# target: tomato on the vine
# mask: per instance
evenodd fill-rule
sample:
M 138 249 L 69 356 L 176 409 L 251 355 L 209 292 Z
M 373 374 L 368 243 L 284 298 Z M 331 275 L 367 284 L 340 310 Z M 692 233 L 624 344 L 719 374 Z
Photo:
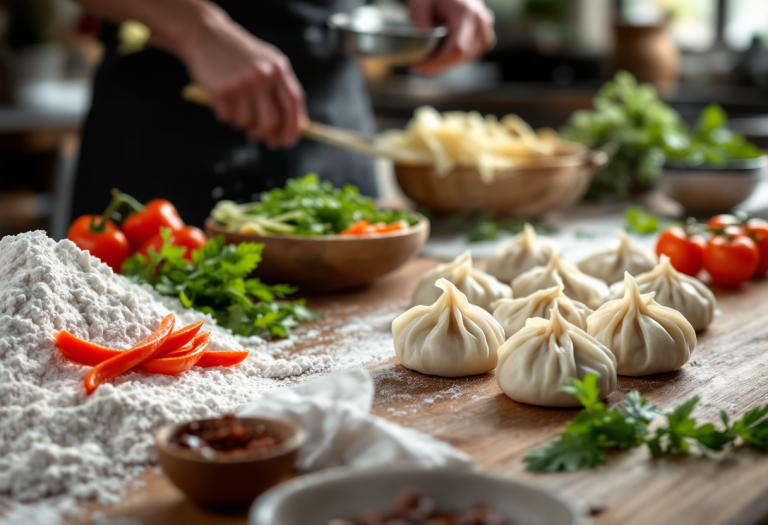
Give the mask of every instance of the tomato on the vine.
M 768 271 L 768 221 L 754 218 L 747 221 L 745 226 L 748 233 L 757 245 L 759 252 L 759 261 L 755 276 L 760 276 L 764 274 Z
M 687 275 L 696 276 L 703 266 L 703 256 L 706 245 L 704 238 L 699 235 L 688 235 L 685 230 L 679 227 L 671 227 L 663 232 L 659 237 L 656 248 L 656 254 L 660 256 L 662 254 L 669 256 L 672 266 L 677 270 Z
M 162 199 L 154 199 L 127 217 L 122 224 L 122 230 L 135 250 L 140 250 L 142 246 L 159 233 L 161 227 L 165 227 L 174 232 L 180 230 L 185 226 L 176 209 L 169 201 Z M 123 193 L 122 198 L 128 198 Z M 141 205 L 134 204 L 133 208 Z
M 711 229 L 723 228 L 728 226 L 737 225 L 741 225 L 741 220 L 737 217 L 733 215 L 727 214 L 720 214 L 722 215 L 717 215 L 711 218 L 706 222 L 706 228 Z
M 94 256 L 100 259 L 119 274 L 123 261 L 130 257 L 131 251 L 129 243 L 122 231 L 110 220 L 102 220 L 101 216 L 82 215 L 71 224 L 66 237 L 73 242 L 82 250 L 87 250 Z
M 724 287 L 736 287 L 753 276 L 758 267 L 760 256 L 757 244 L 747 236 L 741 235 L 735 236 L 726 234 L 714 236 L 707 245 L 704 251 L 704 266 L 715 284 Z
M 192 260 L 191 252 L 198 249 L 207 242 L 207 237 L 203 231 L 196 227 L 192 226 L 186 226 L 179 230 L 170 232 L 169 240 L 173 246 L 185 247 L 184 259 Z M 147 257 L 150 248 L 158 253 L 161 251 L 164 241 L 163 236 L 159 233 L 147 241 L 138 251 Z

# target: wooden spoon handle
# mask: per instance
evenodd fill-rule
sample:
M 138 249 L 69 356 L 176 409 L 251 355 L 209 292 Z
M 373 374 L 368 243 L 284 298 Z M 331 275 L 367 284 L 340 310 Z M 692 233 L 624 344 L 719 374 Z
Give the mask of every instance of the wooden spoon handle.
M 312 121 L 309 121 L 308 125 L 302 130 L 302 135 L 307 138 L 363 155 L 373 157 L 385 157 L 399 163 L 415 164 L 432 164 L 431 156 L 413 151 L 401 151 L 386 145 L 378 143 L 375 139 L 360 133 Z M 209 94 L 197 83 L 190 83 L 183 88 L 181 97 L 185 100 L 209 107 L 212 107 L 212 100 Z

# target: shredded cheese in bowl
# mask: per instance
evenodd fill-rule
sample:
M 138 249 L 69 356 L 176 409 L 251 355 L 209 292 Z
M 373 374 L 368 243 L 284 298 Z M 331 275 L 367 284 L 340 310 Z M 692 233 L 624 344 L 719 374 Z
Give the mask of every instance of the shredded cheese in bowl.
M 534 130 L 518 116 L 510 114 L 499 120 L 493 115 L 484 116 L 477 112 L 451 112 L 441 113 L 430 107 L 420 107 L 404 130 L 390 130 L 382 133 L 379 140 L 392 147 L 431 154 L 437 175 L 445 175 L 459 166 L 475 167 L 485 183 L 493 183 L 501 172 L 534 162 L 539 159 L 555 157 L 585 151 L 580 145 L 561 139 L 555 131 L 550 129 Z

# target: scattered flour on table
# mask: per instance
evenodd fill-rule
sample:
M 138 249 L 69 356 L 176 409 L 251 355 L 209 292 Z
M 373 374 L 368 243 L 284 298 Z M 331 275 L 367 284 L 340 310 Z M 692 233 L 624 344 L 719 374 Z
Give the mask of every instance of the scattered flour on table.
M 154 463 L 153 431 L 163 423 L 215 416 L 232 411 L 265 391 L 341 369 L 389 359 L 393 354 L 389 323 L 403 308 L 390 308 L 361 315 L 350 323 L 330 320 L 322 329 L 300 327 L 290 340 L 267 344 L 258 337 L 242 338 L 216 325 L 212 317 L 182 307 L 179 302 L 113 273 L 108 267 L 68 241 L 54 242 L 41 231 L 0 238 L 0 523 L 55 524 L 80 512 L 76 501 L 94 499 L 107 506 L 118 501 L 128 482 Z M 97 344 L 125 349 L 150 334 L 167 313 L 175 313 L 178 326 L 205 319 L 205 330 L 211 331 L 211 350 L 250 349 L 246 362 L 233 368 L 198 369 L 173 377 L 128 373 L 100 387 L 87 398 L 81 385 L 88 368 L 66 361 L 54 346 L 54 334 L 63 329 Z M 312 349 L 330 340 L 334 341 L 333 358 Z M 298 345 L 308 349 L 290 357 L 289 352 Z

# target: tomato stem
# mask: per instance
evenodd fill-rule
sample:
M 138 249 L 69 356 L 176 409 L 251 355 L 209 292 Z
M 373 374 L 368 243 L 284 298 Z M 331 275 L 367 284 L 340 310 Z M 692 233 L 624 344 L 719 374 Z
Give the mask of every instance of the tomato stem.
M 128 206 L 132 212 L 138 212 L 143 210 L 144 206 L 128 194 L 122 193 L 118 189 L 113 189 L 111 193 L 113 197 L 97 224 L 96 216 L 91 216 L 90 231 L 94 233 L 104 233 L 108 222 L 119 208 L 124 205 Z

